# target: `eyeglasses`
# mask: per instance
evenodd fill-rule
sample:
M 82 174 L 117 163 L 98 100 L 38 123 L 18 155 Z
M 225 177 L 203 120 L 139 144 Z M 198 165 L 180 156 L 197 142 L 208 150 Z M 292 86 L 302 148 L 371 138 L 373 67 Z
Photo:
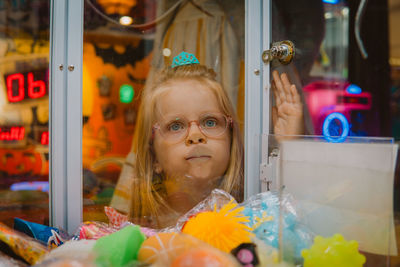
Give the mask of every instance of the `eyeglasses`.
M 206 136 L 210 138 L 215 138 L 221 136 L 225 132 L 228 127 L 231 127 L 232 123 L 232 118 L 219 113 L 208 113 L 200 116 L 198 120 L 194 120 L 190 121 L 183 116 L 175 116 L 163 119 L 162 121 L 156 123 L 153 127 L 153 138 L 154 136 L 154 130 L 158 130 L 162 137 L 171 142 L 179 142 L 185 139 L 188 135 L 192 123 L 196 123 L 202 133 Z

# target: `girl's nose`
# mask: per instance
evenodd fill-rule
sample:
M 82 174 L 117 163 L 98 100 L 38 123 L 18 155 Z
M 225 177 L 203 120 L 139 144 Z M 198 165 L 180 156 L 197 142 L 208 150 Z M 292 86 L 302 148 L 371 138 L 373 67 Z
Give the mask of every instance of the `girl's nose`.
M 206 144 L 207 142 L 206 136 L 201 132 L 199 126 L 196 124 L 191 124 L 188 129 L 188 133 L 187 137 L 185 141 L 186 145 L 195 144 L 201 143 Z

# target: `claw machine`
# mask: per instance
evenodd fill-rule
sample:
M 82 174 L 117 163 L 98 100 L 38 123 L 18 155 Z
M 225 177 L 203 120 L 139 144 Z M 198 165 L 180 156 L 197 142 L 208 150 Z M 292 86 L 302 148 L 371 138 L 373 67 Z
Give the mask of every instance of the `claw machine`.
M 397 142 L 391 135 L 391 123 L 396 120 L 396 89 L 398 77 L 394 74 L 398 68 L 395 36 L 400 35 L 392 21 L 396 16 L 397 1 L 313 0 L 298 1 L 288 0 L 102 0 L 34 1 L 11 0 L 0 2 L 0 78 L 0 221 L 11 227 L 15 217 L 65 230 L 70 236 L 64 242 L 86 239 L 106 240 L 114 232 L 121 234 L 116 241 L 125 240 L 124 227 L 135 223 L 146 236 L 138 234 L 141 243 L 157 234 L 182 229 L 201 212 L 197 205 L 211 213 L 226 214 L 222 218 L 232 219 L 246 235 L 245 242 L 230 232 L 224 237 L 217 236 L 210 241 L 215 247 L 208 250 L 234 264 L 286 264 L 290 266 L 324 266 L 333 262 L 338 266 L 353 261 L 354 266 L 396 266 L 398 262 L 398 204 L 392 199 L 398 199 Z M 178 66 L 199 64 L 212 70 L 212 81 L 218 84 L 210 101 L 200 106 L 202 87 L 189 84 L 164 88 L 182 91 L 173 95 L 164 92 L 161 102 L 146 102 L 164 74 Z M 208 175 L 208 162 L 228 154 L 230 159 L 214 165 L 219 175 Z M 164 215 L 163 227 L 154 223 L 153 205 L 156 200 L 162 203 L 155 210 Z M 203 223 L 200 235 L 207 236 L 223 223 Z M 223 135 L 228 150 L 208 148 Z M 179 173 L 175 167 L 188 163 L 196 171 Z M 234 247 L 215 252 L 217 246 L 233 239 Z M 178 144 L 186 150 L 184 157 L 177 151 L 161 158 Z M 150 210 L 139 218 L 135 218 L 135 210 Z M 180 111 L 171 115 L 163 110 L 165 106 Z M 178 102 L 190 91 L 193 96 L 189 101 Z M 183 113 L 196 108 L 202 111 L 192 116 Z M 170 161 L 173 168 L 165 168 L 160 159 Z M 199 179 L 198 174 L 207 173 L 209 180 Z M 294 116 L 297 120 L 292 132 L 290 121 Z M 151 175 L 139 176 L 141 168 Z M 101 258 L 114 253 L 100 253 Z

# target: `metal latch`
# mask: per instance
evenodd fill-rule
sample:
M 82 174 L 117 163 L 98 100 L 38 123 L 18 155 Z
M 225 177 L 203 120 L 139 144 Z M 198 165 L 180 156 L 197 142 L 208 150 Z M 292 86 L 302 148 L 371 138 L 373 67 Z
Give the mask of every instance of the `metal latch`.
M 285 65 L 289 64 L 292 60 L 294 56 L 295 52 L 295 48 L 294 43 L 288 40 L 284 40 L 284 41 L 277 42 L 272 44 L 271 48 L 269 50 L 265 50 L 262 55 L 262 59 L 266 64 L 270 62 L 275 59 L 278 59 L 280 63 Z

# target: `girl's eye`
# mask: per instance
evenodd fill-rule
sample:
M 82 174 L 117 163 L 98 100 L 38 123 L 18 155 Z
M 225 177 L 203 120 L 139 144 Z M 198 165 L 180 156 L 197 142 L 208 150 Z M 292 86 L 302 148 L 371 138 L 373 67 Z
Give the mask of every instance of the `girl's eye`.
M 171 123 L 168 127 L 168 130 L 174 132 L 179 131 L 183 129 L 184 129 L 184 125 L 180 122 L 175 122 Z
M 212 128 L 217 126 L 218 124 L 217 119 L 213 118 L 208 118 L 205 120 L 204 121 L 203 125 L 208 128 Z

